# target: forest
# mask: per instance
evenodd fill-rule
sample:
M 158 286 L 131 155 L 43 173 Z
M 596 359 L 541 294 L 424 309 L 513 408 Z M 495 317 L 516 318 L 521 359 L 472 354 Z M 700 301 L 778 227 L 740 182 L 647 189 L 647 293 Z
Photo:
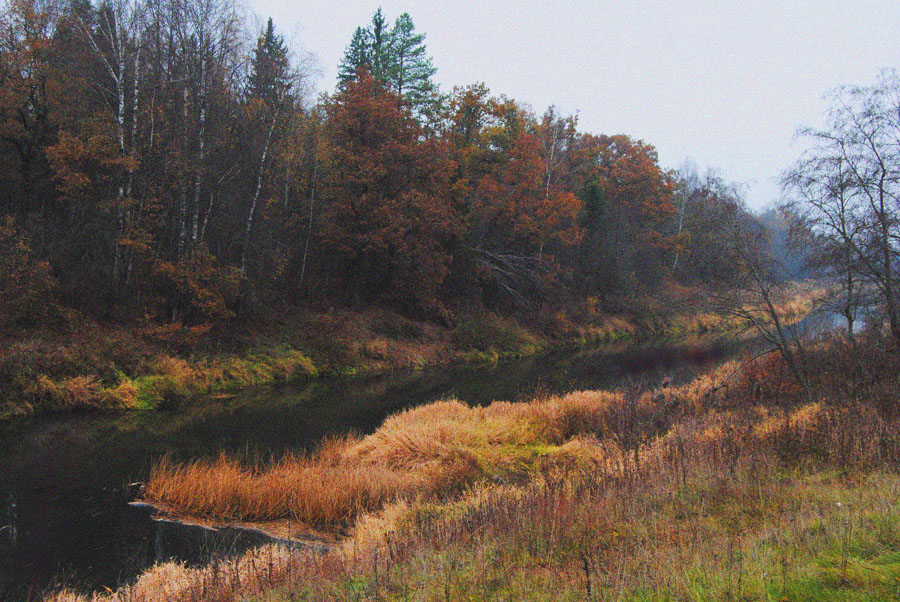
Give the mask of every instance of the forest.
M 592 298 L 610 311 L 672 283 L 692 286 L 729 278 L 729 254 L 708 226 L 718 211 L 746 212 L 720 181 L 661 168 L 653 145 L 626 136 L 580 132 L 577 116 L 560 114 L 552 107 L 539 113 L 478 83 L 443 92 L 431 80 L 436 70 L 408 13 L 390 23 L 380 11 L 350 40 L 334 93 L 312 99 L 309 67 L 287 47 L 271 20 L 258 36 L 241 20 L 239 7 L 230 1 L 172 2 L 39 3 L 14 1 L 3 14 L 2 117 L 2 259 L 4 268 L 0 318 L 6 329 L 62 319 L 70 309 L 99 321 L 165 327 L 173 338 L 196 336 L 224 322 L 256 320 L 273 307 L 381 305 L 433 320 L 453 320 L 454 310 L 468 304 L 508 313 Z
M 663 166 L 652 143 L 621 133 L 583 132 L 577 114 L 533 106 L 476 82 L 442 91 L 435 64 L 410 14 L 388 15 L 379 8 L 348 38 L 336 81 L 319 94 L 314 57 L 290 45 L 273 19 L 254 25 L 236 0 L 9 0 L 0 13 L 0 438 L 0 497 L 0 593 L 61 602 L 351 600 L 885 600 L 900 597 L 898 509 L 900 433 L 900 73 L 886 68 L 871 82 L 828 91 L 822 125 L 798 129 L 799 152 L 780 177 L 781 195 L 762 211 L 747 208 L 744 187 L 715 171 Z M 107 559 L 28 575 L 53 539 L 41 510 L 62 499 L 114 524 L 126 500 L 157 513 L 145 521 L 157 539 L 125 540 L 138 521 L 131 514 L 119 541 L 77 540 L 72 556 L 91 546 L 115 556 L 115 578 L 91 573 Z M 270 543 L 195 560 L 162 551 L 161 523 L 171 528 L 249 528 Z M 74 496 L 84 479 L 110 493 Z
M 11 350 L 0 362 L 3 416 L 93 407 L 149 407 L 224 389 L 308 375 L 432 364 L 439 357 L 491 357 L 532 352 L 562 342 L 633 336 L 635 332 L 690 329 L 697 290 L 736 282 L 742 249 L 730 225 L 760 232 L 785 281 L 804 269 L 787 237 L 799 222 L 796 212 L 782 207 L 759 218 L 745 209 L 738 189 L 714 173 L 662 168 L 653 145 L 624 135 L 580 132 L 577 116 L 533 109 L 477 83 L 442 92 L 433 80 L 436 68 L 407 12 L 390 22 L 380 9 L 349 39 L 333 93 L 313 97 L 314 72 L 310 56 L 292 51 L 271 19 L 256 32 L 235 0 L 71 2 L 16 0 L 3 10 L 0 124 L 0 335 Z

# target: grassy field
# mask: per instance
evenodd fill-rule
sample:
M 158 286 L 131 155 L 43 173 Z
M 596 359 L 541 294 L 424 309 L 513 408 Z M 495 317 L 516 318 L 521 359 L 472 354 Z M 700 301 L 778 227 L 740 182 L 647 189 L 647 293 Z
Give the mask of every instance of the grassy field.
M 158 464 L 146 493 L 190 514 L 247 520 L 284 516 L 349 532 L 336 549 L 321 555 L 271 546 L 196 570 L 172 563 L 157 566 L 118 592 L 95 595 L 96 600 L 260 600 L 605 600 L 628 601 L 721 600 L 900 600 L 900 479 L 895 470 L 900 460 L 900 359 L 880 341 L 862 342 L 854 362 L 846 362 L 850 349 L 837 339 L 811 347 L 815 397 L 807 399 L 774 354 L 746 366 L 729 363 L 687 385 L 651 391 L 581 392 L 519 404 L 497 403 L 475 409 L 456 402 L 439 402 L 395 415 L 368 437 L 331 440 L 310 457 L 287 457 L 271 465 L 244 466 L 226 457 L 208 463 Z M 64 590 L 47 598 L 58 602 L 85 599 Z

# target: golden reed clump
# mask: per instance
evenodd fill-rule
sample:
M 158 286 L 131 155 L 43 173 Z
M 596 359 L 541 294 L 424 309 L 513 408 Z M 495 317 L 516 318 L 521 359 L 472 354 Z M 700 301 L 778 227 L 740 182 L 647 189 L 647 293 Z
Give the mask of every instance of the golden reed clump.
M 147 498 L 182 514 L 230 520 L 261 521 L 289 518 L 311 524 L 347 524 L 360 513 L 375 511 L 399 498 L 424 498 L 456 491 L 480 479 L 529 470 L 534 463 L 558 462 L 575 447 L 580 436 L 612 441 L 621 446 L 631 446 L 653 433 L 639 433 L 667 413 L 668 419 L 699 407 L 700 400 L 729 372 L 728 366 L 685 386 L 630 397 L 622 392 L 584 391 L 522 403 L 498 402 L 482 407 L 471 407 L 459 401 L 440 401 L 407 410 L 388 418 L 371 436 L 328 439 L 313 455 L 288 455 L 268 466 L 247 466 L 228 456 L 182 464 L 164 458 L 153 468 L 145 490 Z
M 170 563 L 153 568 L 120 591 L 86 598 L 64 591 L 48 598 L 54 602 L 144 602 L 193 600 L 282 599 L 272 588 L 302 589 L 323 600 L 346 599 L 346 583 L 367 583 L 369 598 L 384 580 L 397 579 L 396 588 L 418 583 L 460 584 L 445 574 L 486 550 L 507 549 L 526 564 L 502 578 L 520 578 L 523 591 L 586 589 L 614 577 L 614 593 L 655 584 L 690 598 L 689 582 L 672 581 L 671 567 L 697 565 L 742 579 L 746 569 L 729 565 L 727 559 L 748 558 L 788 526 L 812 554 L 842 533 L 848 518 L 839 514 L 843 483 L 834 475 L 854 471 L 872 484 L 858 503 L 881 508 L 900 491 L 900 480 L 877 472 L 900 461 L 900 414 L 828 388 L 821 399 L 795 402 L 765 395 L 789 389 L 777 382 L 785 373 L 771 361 L 749 371 L 731 363 L 686 385 L 647 392 L 580 392 L 517 404 L 501 402 L 474 408 L 453 400 L 426 405 L 390 417 L 372 436 L 329 439 L 311 456 L 288 456 L 268 466 L 246 466 L 228 457 L 181 465 L 165 460 L 155 468 L 147 490 L 151 498 L 191 513 L 233 518 L 295 516 L 312 523 L 351 525 L 350 536 L 322 555 L 267 547 L 199 569 Z M 555 558 L 557 579 L 539 569 L 546 558 Z M 842 363 L 823 358 L 830 382 L 844 382 L 830 373 Z M 761 390 L 755 383 L 763 376 L 772 386 Z M 469 571 L 465 579 L 477 581 L 482 573 Z M 492 543 L 479 548 L 472 541 L 476 537 Z M 445 599 L 446 589 L 427 597 Z M 804 481 L 802 474 L 827 475 Z M 729 599 L 728 578 L 721 599 Z M 751 540 L 756 528 L 763 540 Z M 735 551 L 749 537 L 745 551 Z

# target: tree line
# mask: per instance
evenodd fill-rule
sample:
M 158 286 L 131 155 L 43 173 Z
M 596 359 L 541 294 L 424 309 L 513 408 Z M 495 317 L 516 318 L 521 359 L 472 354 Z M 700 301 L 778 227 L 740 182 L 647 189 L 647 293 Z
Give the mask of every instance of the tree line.
M 478 83 L 442 93 L 432 79 L 436 70 L 408 13 L 390 23 L 380 11 L 350 39 L 334 93 L 310 99 L 312 77 L 304 59 L 292 52 L 270 19 L 260 32 L 248 25 L 236 0 L 11 0 L 0 15 L 0 275 L 0 322 L 8 325 L 46 319 L 50 300 L 104 319 L 142 321 L 200 328 L 276 306 L 380 303 L 428 317 L 449 319 L 455 306 L 475 304 L 501 311 L 529 310 L 571 299 L 594 297 L 608 308 L 669 283 L 717 283 L 733 269 L 726 246 L 707 226 L 721 210 L 721 195 L 683 174 L 661 168 L 653 146 L 627 136 L 580 132 L 577 117 L 550 108 L 539 113 Z

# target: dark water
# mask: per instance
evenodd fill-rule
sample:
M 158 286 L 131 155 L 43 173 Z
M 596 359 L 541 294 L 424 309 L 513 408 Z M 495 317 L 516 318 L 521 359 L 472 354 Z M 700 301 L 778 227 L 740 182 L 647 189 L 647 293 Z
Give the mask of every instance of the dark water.
M 216 455 L 222 450 L 266 456 L 313 447 L 325 435 L 350 431 L 372 432 L 387 415 L 412 405 L 454 397 L 477 405 L 499 399 L 521 400 L 539 393 L 636 385 L 652 386 L 664 378 L 680 381 L 736 352 L 733 347 L 715 344 L 647 347 L 635 350 L 563 352 L 480 368 L 444 368 L 361 379 L 323 379 L 308 384 L 251 390 L 228 399 L 211 400 L 177 410 L 162 412 L 135 412 L 112 415 L 66 415 L 0 424 L 0 600 L 23 600 L 61 584 L 86 591 L 117 587 L 157 561 L 176 558 L 192 563 L 208 561 L 213 555 L 233 553 L 260 542 L 251 536 L 183 529 L 151 520 L 147 512 L 129 508 L 130 484 L 145 479 L 153 462 L 164 453 L 179 459 Z

